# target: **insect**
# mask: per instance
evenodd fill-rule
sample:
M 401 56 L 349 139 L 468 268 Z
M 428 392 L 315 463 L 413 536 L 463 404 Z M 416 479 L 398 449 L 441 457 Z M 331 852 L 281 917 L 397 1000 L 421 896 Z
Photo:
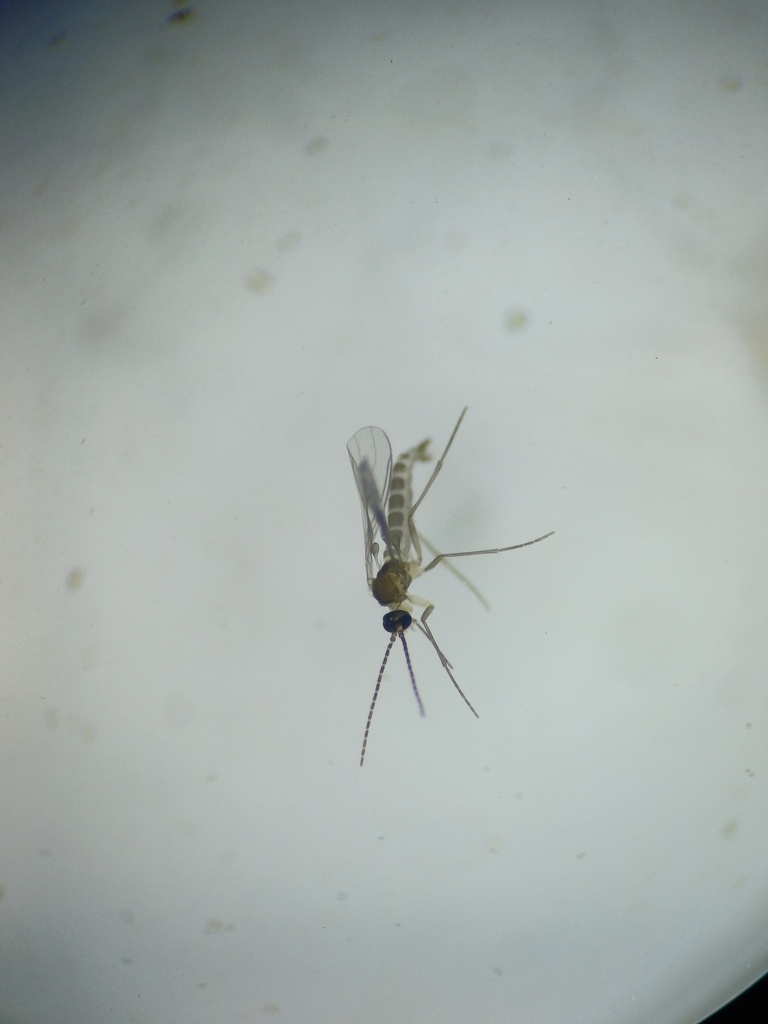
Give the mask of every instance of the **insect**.
M 414 464 L 431 461 L 428 438 L 400 455 L 393 466 L 391 443 L 382 429 L 372 426 L 362 428 L 346 443 L 362 507 L 367 581 L 374 598 L 389 609 L 383 616 L 383 626 L 390 636 L 381 664 L 367 718 L 360 757 L 360 766 L 364 761 L 371 724 L 384 672 L 392 649 L 397 639 L 401 640 L 411 684 L 421 715 L 425 713 L 414 675 L 405 633 L 413 623 L 427 637 L 456 690 L 475 717 L 479 716 L 454 677 L 453 668 L 440 648 L 427 621 L 435 606 L 429 601 L 408 592 L 413 579 L 426 573 L 442 563 L 464 582 L 487 607 L 487 603 L 472 585 L 447 559 L 511 551 L 535 544 L 551 536 L 554 531 L 523 543 L 492 549 L 439 553 L 414 526 L 414 515 L 435 481 L 467 411 L 464 407 L 445 447 L 418 499 L 413 503 L 411 486 Z M 422 544 L 434 556 L 426 565 L 422 565 Z M 424 609 L 419 619 L 414 617 L 414 606 Z

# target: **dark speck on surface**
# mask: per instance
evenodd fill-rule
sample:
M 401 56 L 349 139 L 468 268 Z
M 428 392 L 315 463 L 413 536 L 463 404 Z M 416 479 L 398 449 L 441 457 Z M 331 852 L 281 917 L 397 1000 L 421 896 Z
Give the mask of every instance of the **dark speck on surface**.
M 196 12 L 191 4 L 178 10 L 167 16 L 165 23 L 171 25 L 184 23 L 190 20 Z

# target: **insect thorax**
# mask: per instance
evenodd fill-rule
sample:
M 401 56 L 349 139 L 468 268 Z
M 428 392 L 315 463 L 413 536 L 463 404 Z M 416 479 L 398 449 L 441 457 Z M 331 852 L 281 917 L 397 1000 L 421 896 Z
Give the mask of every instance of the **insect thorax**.
M 371 582 L 371 590 L 374 597 L 381 605 L 392 606 L 400 605 L 408 599 L 407 592 L 412 582 L 412 578 L 408 571 L 406 563 L 398 563 L 391 561 L 386 561 L 382 566 L 377 575 Z

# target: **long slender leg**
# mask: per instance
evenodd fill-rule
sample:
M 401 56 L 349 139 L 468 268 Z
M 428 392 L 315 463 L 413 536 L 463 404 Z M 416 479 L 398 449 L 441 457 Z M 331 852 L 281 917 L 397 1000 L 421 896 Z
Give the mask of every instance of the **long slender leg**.
M 413 604 L 426 606 L 424 611 L 419 620 L 414 620 L 425 635 L 435 650 L 445 670 L 462 699 L 474 715 L 479 719 L 479 715 L 470 702 L 459 685 L 453 674 L 451 664 L 443 653 L 426 621 L 434 609 L 434 605 L 425 600 L 409 595 L 409 601 Z
M 546 534 L 529 541 L 514 545 L 492 549 L 484 549 L 460 552 L 444 553 L 437 556 L 421 571 L 420 576 L 429 571 L 443 560 L 449 558 L 472 556 L 477 555 L 494 554 L 518 549 L 535 544 L 553 535 L 555 531 L 551 531 Z
M 486 609 L 490 611 L 490 606 L 488 602 L 479 590 L 475 587 L 473 583 L 449 562 L 445 561 L 443 566 L 461 581 L 477 598 Z M 437 556 L 438 552 L 437 548 L 422 534 L 420 540 L 431 554 Z
M 412 536 L 415 531 L 413 524 L 414 514 L 430 489 L 441 469 L 444 461 L 465 415 L 468 407 L 464 407 L 442 454 L 438 460 L 430 477 L 420 496 L 412 506 L 408 518 L 409 530 L 410 528 Z

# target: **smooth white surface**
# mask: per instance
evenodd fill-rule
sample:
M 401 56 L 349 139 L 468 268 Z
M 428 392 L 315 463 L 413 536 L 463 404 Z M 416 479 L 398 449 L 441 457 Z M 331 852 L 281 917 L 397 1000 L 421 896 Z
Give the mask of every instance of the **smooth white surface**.
M 768 606 L 768 420 L 765 397 L 766 21 L 762 6 L 578 5 L 275 5 L 199 3 L 188 21 L 168 25 L 163 4 L 53 6 L 4 16 L 2 72 L 2 579 L 0 1020 L 51 1021 L 521 1022 L 695 1022 L 768 969 L 766 610 Z M 356 766 L 363 724 L 386 637 L 365 586 L 357 499 L 344 443 L 364 423 L 381 425 L 398 451 L 430 435 L 440 447 L 465 403 L 471 408 L 419 525 L 446 550 L 517 542 L 554 528 L 556 536 L 532 549 L 462 566 L 493 604 L 489 615 L 445 572 L 419 582 L 438 606 L 430 623 L 481 718 L 474 721 L 418 635 L 410 646 L 428 717 L 419 720 L 398 650 L 385 680 L 363 772 Z

